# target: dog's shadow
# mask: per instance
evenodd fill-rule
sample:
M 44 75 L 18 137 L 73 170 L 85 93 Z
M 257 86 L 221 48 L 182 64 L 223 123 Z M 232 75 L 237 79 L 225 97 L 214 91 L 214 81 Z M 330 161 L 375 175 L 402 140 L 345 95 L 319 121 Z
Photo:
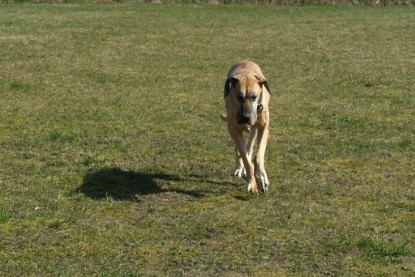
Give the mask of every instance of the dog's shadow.
M 82 193 L 86 196 L 93 199 L 102 199 L 111 198 L 118 201 L 138 201 L 137 196 L 141 196 L 151 194 L 158 194 L 168 192 L 174 192 L 188 195 L 194 197 L 200 197 L 204 195 L 197 191 L 188 191 L 177 189 L 164 189 L 158 184 L 178 181 L 182 181 L 183 179 L 177 176 L 160 173 L 146 173 L 131 171 L 126 171 L 119 168 L 106 168 L 95 171 L 88 172 L 84 177 L 81 186 L 74 191 L 76 193 Z

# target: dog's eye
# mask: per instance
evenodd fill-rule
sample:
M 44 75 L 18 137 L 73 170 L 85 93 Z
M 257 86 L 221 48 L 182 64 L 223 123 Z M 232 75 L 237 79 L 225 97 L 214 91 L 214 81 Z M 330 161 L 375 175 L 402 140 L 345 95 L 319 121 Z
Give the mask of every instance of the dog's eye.
M 242 95 L 237 95 L 237 99 L 241 102 L 244 100 L 244 96 Z
M 250 95 L 248 96 L 251 101 L 255 101 L 257 97 L 255 96 L 257 95 Z

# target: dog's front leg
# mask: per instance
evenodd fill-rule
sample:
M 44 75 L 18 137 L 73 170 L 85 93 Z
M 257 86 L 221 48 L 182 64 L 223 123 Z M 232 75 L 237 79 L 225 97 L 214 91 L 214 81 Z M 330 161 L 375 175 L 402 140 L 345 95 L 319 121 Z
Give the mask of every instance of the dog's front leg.
M 242 130 L 238 128 L 232 128 L 232 126 L 229 126 L 229 131 L 232 138 L 235 144 L 235 146 L 240 155 L 241 158 L 246 171 L 246 175 L 248 182 L 248 191 L 256 194 L 260 192 L 260 190 L 257 184 L 255 177 L 255 171 L 254 166 L 251 161 L 251 157 L 250 157 L 246 148 L 245 141 Z
M 261 190 L 265 192 L 268 191 L 269 187 L 269 182 L 266 171 L 265 172 L 264 160 L 265 152 L 267 144 L 269 132 L 269 127 L 267 123 L 265 126 L 261 126 L 259 130 L 258 141 L 258 148 L 257 153 L 255 159 L 255 176 L 257 184 L 261 187 Z

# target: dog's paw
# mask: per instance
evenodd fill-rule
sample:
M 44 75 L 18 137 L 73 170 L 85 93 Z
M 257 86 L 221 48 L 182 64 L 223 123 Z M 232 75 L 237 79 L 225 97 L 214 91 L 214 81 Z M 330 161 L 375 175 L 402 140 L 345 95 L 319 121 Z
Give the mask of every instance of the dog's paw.
M 249 183 L 248 186 L 248 192 L 258 195 L 261 191 L 259 187 L 254 183 Z
M 266 173 L 261 173 L 257 175 L 256 174 L 256 179 L 257 183 L 260 188 L 262 192 L 267 192 L 269 189 L 269 181 Z
M 247 174 L 246 171 L 244 167 L 240 167 L 238 168 L 237 168 L 234 174 L 235 177 L 241 178 L 245 178 L 245 179 L 247 178 Z

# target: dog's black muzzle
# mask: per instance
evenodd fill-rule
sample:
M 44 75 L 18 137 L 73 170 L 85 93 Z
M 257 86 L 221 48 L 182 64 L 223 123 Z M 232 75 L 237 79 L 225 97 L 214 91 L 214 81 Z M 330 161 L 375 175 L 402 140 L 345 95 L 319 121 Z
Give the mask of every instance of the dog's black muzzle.
M 238 113 L 237 118 L 237 123 L 241 125 L 244 124 L 246 124 L 252 126 L 255 124 L 257 116 L 255 113 L 249 112 L 240 112 L 242 113 Z
M 240 124 L 249 124 L 251 120 L 251 116 L 248 114 L 238 114 L 237 119 L 237 123 Z

